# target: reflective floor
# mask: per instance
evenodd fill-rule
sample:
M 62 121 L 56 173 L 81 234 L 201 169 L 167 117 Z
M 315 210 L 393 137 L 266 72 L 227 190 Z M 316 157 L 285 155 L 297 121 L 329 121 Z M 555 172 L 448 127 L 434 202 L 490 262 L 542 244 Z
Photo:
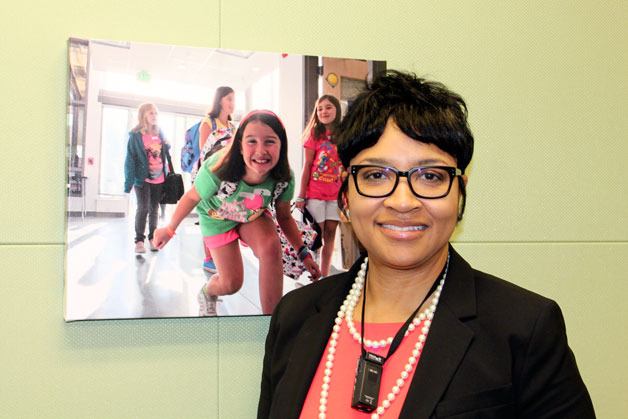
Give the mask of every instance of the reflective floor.
M 183 317 L 198 316 L 197 296 L 201 287 L 211 275 L 202 269 L 203 256 L 202 241 L 199 226 L 194 224 L 197 218 L 190 217 L 181 224 L 174 237 L 165 248 L 157 252 L 148 251 L 143 254 L 134 254 L 133 218 L 70 217 L 68 221 L 67 256 L 65 290 L 65 320 L 173 317 Z M 219 297 L 218 315 L 261 315 L 257 281 L 258 262 L 249 248 L 241 247 L 245 276 L 243 288 L 235 295 Z M 310 282 L 304 275 L 297 281 L 284 276 L 284 293 Z

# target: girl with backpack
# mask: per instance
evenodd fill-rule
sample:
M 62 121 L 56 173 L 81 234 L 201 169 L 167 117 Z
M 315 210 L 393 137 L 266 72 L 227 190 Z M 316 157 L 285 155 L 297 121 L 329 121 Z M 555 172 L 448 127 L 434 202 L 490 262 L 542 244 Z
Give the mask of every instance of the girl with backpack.
M 229 144 L 235 130 L 231 115 L 234 111 L 235 99 L 235 94 L 233 88 L 226 86 L 221 86 L 216 89 L 213 101 L 212 107 L 205 118 L 201 121 L 199 128 L 199 136 L 198 141 L 200 153 L 199 158 L 192 172 L 192 180 L 194 180 L 203 162 L 212 154 Z M 216 273 L 216 267 L 212 257 L 210 249 L 204 246 L 205 257 L 203 263 L 203 269 L 211 273 Z
M 302 211 L 307 210 L 318 224 L 322 234 L 323 244 L 321 252 L 321 271 L 323 276 L 328 276 L 334 248 L 335 235 L 339 220 L 337 201 L 338 192 L 342 183 L 341 175 L 344 169 L 338 155 L 334 136 L 340 123 L 341 115 L 340 103 L 337 98 L 331 95 L 323 95 L 316 102 L 310 119 L 303 134 L 305 156 L 301 181 L 300 193 L 296 200 L 296 206 Z
M 260 110 L 249 113 L 242 121 L 230 147 L 211 156 L 202 166 L 192 188 L 181 198 L 168 225 L 155 231 L 153 243 L 160 249 L 172 238 L 181 221 L 196 207 L 205 244 L 211 251 L 218 270 L 199 291 L 199 315 L 216 315 L 217 296 L 235 294 L 243 285 L 243 266 L 239 244 L 240 239 L 249 246 L 259 260 L 259 285 L 262 314 L 271 314 L 283 293 L 283 273 L 281 247 L 274 223 L 268 209 L 270 205 L 274 205 L 278 224 L 294 248 L 299 250 L 300 257 L 313 279 L 320 277 L 319 268 L 304 245 L 299 231 L 290 211 L 290 204 L 294 191 L 294 179 L 288 163 L 286 131 L 280 119 L 272 111 Z
M 200 155 L 198 163 L 199 168 L 207 157 L 215 152 L 217 148 L 222 148 L 230 142 L 230 139 L 235 131 L 235 127 L 232 121 L 232 114 L 234 110 L 235 102 L 235 94 L 233 88 L 226 86 L 221 86 L 216 89 L 212 106 L 206 118 L 204 118 L 199 128 L 199 143 Z

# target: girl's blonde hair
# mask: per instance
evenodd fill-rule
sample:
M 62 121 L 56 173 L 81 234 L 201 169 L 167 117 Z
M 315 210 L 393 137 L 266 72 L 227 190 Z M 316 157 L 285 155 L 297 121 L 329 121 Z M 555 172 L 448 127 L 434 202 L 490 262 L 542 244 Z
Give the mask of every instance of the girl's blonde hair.
M 158 112 L 157 106 L 152 103 L 144 103 L 139 106 L 138 111 L 138 123 L 133 129 L 134 132 L 146 132 L 155 135 L 159 135 L 159 128 L 157 124 L 149 126 L 145 119 L 146 114 L 152 109 Z

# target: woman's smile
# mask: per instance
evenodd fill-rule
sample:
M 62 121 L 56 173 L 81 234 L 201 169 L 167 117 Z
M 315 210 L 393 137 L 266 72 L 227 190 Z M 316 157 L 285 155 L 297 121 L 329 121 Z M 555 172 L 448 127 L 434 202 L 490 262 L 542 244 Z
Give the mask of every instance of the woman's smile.
M 391 220 L 390 221 L 380 222 L 376 222 L 376 225 L 381 229 L 383 234 L 395 240 L 411 240 L 419 238 L 428 227 L 425 223 L 417 222 L 407 222 Z

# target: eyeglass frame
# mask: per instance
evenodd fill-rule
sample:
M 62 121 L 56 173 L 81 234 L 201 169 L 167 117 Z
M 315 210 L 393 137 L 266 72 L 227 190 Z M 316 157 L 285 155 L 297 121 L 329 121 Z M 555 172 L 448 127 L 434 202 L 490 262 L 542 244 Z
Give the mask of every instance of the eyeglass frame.
M 446 197 L 449 193 L 453 184 L 454 179 L 459 176 L 463 175 L 462 170 L 456 167 L 435 165 L 429 166 L 420 166 L 414 167 L 406 171 L 402 171 L 390 166 L 386 166 L 369 164 L 363 165 L 351 165 L 349 170 L 354 180 L 355 188 L 359 195 L 371 198 L 384 198 L 392 195 L 398 186 L 400 177 L 405 177 L 407 180 L 408 186 L 413 195 L 422 199 L 440 199 Z M 450 181 L 447 190 L 444 194 L 434 197 L 428 197 L 420 195 L 414 190 L 410 181 L 410 175 L 420 170 L 424 170 L 427 169 L 440 169 L 448 172 L 450 176 Z M 372 195 L 368 195 L 360 191 L 358 184 L 357 174 L 359 170 L 367 167 L 374 167 L 389 170 L 395 173 L 395 182 L 390 192 L 386 194 L 374 196 Z

